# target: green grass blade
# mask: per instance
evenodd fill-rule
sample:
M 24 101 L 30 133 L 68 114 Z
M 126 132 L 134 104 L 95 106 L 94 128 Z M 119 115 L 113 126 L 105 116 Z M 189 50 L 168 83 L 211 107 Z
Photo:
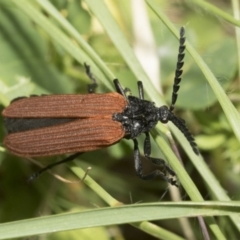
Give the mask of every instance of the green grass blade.
M 240 116 L 236 109 L 230 101 L 222 88 L 217 80 L 213 74 L 196 51 L 187 40 L 186 42 L 186 47 L 189 52 L 192 56 L 201 69 L 217 97 L 234 132 L 239 141 L 240 137 Z M 196 156 L 190 149 L 186 140 L 182 135 L 176 134 L 175 133 L 179 131 L 175 128 L 171 128 L 180 143 L 183 143 L 186 147 L 184 148 L 195 166 L 199 173 L 202 177 L 215 198 L 219 200 L 231 200 L 227 195 L 224 189 L 220 185 L 206 164 L 201 157 Z M 167 18 L 159 9 L 154 0 L 147 0 L 147 2 L 150 7 L 157 15 L 166 25 L 175 36 L 178 36 L 178 32 L 173 25 Z M 239 218 L 240 217 L 236 216 L 231 217 L 231 218 L 237 228 L 239 229 Z M 175 163 L 171 163 L 171 165 Z
M 121 207 L 95 209 L 72 213 L 52 215 L 53 216 L 42 217 L 7 223 L 3 224 L 0 224 L 0 239 L 8 239 L 16 237 L 23 237 L 40 234 L 77 229 L 101 226 L 107 226 L 117 224 L 122 224 L 131 222 L 148 221 L 153 220 L 170 219 L 184 217 L 207 216 L 223 216 L 237 214 L 240 212 L 240 202 L 201 202 L 195 203 L 191 202 L 159 203 L 142 204 L 119 206 Z
M 190 4 L 194 4 L 203 9 L 207 12 L 215 16 L 217 16 L 232 24 L 237 26 L 240 27 L 240 21 L 234 18 L 234 17 L 222 10 L 207 2 L 208 1 L 196 0 L 190 0 L 192 1 L 187 0 Z
M 237 110 L 228 98 L 223 89 L 214 75 L 203 60 L 192 46 L 187 40 L 186 42 L 186 48 L 197 64 L 202 71 L 215 94 L 233 130 L 239 142 L 240 142 L 240 115 Z M 154 0 L 147 0 L 147 2 L 151 8 L 156 14 L 166 25 L 172 33 L 176 36 L 178 36 L 178 32 L 175 28 L 170 22 L 164 14 L 160 11 L 157 5 Z

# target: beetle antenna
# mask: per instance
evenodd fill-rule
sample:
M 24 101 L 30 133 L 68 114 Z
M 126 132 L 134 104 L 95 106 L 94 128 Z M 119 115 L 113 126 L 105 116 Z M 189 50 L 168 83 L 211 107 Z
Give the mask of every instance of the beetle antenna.
M 171 113 L 174 109 L 174 106 L 177 100 L 178 95 L 178 91 L 180 87 L 179 85 L 181 81 L 181 76 L 183 71 L 182 68 L 184 64 L 183 60 L 185 55 L 184 50 L 185 52 L 185 39 L 186 41 L 185 35 L 185 31 L 184 27 L 180 27 L 180 32 L 179 47 L 177 64 L 175 73 L 173 89 L 172 98 L 172 102 L 170 107 L 169 110 Z M 186 125 L 184 120 L 175 116 L 176 115 L 170 113 L 169 120 L 173 122 L 173 123 L 184 135 L 190 144 L 192 148 L 196 155 L 199 155 L 199 151 L 195 142 L 195 140 L 188 129 Z
M 180 28 L 180 33 L 179 46 L 178 57 L 175 74 L 174 81 L 172 97 L 172 101 L 171 105 L 169 109 L 172 112 L 174 110 L 174 106 L 176 102 L 178 95 L 177 93 L 180 87 L 179 85 L 181 81 L 181 76 L 183 71 L 182 68 L 184 64 L 183 60 L 185 55 L 184 50 L 185 52 L 185 47 L 184 42 L 185 44 L 185 39 L 186 39 L 184 35 L 185 35 L 185 28 L 183 27 Z
M 184 135 L 190 144 L 192 148 L 196 155 L 199 155 L 199 151 L 197 147 L 197 143 L 196 145 L 195 140 L 194 138 L 189 131 L 184 120 L 181 118 L 177 117 L 172 113 L 170 118 L 168 119 L 173 122 L 173 123 Z

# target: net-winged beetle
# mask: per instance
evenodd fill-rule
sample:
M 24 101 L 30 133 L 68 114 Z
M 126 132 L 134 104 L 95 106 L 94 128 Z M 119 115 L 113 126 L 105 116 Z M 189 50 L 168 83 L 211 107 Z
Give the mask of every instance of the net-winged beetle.
M 134 143 L 134 164 L 137 175 L 144 180 L 152 179 L 158 175 L 173 185 L 177 185 L 176 181 L 160 170 L 156 170 L 146 175 L 143 172 L 138 145 L 137 138 L 140 134 L 144 133 L 146 137 L 144 144 L 144 156 L 154 164 L 163 166 L 171 176 L 175 175 L 174 171 L 169 168 L 163 159 L 151 157 L 151 146 L 149 132 L 159 121 L 166 123 L 170 120 L 183 133 L 190 144 L 194 152 L 198 155 L 198 150 L 194 139 L 186 127 L 184 120 L 174 115 L 173 111 L 177 96 L 181 79 L 185 46 L 184 28 L 182 27 L 180 31 L 180 43 L 174 81 L 172 97 L 172 102 L 169 108 L 167 106 L 155 107 L 154 103 L 144 99 L 143 86 L 141 81 L 138 81 L 139 98 L 125 93 L 130 89 L 124 89 L 116 78 L 113 82 L 117 91 L 112 93 L 98 94 L 93 92 L 97 85 L 88 65 L 85 64 L 87 74 L 93 83 L 89 85 L 89 94 L 81 95 L 49 95 L 25 97 L 13 100 L 9 106 L 3 110 L 2 114 L 4 117 L 5 124 L 8 134 L 4 140 L 5 147 L 13 154 L 23 157 L 30 157 L 49 156 L 70 153 L 76 153 L 59 162 L 50 165 L 40 170 L 36 176 L 48 169 L 58 164 L 72 160 L 79 154 L 85 152 L 102 148 L 115 144 L 123 138 L 132 139 Z

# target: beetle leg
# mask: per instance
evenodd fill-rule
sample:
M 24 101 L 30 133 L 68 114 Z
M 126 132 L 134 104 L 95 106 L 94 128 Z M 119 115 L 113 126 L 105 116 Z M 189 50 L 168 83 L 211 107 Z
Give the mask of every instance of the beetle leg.
M 138 84 L 139 98 L 142 100 L 144 100 L 144 94 L 143 89 L 143 85 L 141 81 L 138 81 L 137 84 Z
M 85 63 L 84 64 L 84 65 L 86 72 L 87 75 L 92 82 L 92 84 L 89 84 L 87 85 L 88 89 L 88 93 L 95 93 L 95 89 L 98 87 L 98 83 L 97 85 L 96 80 L 90 69 L 90 66 Z
M 78 156 L 82 154 L 84 152 L 78 152 L 80 153 L 76 153 L 71 155 L 66 158 L 64 158 L 64 159 L 57 162 L 55 162 L 51 164 L 50 164 L 45 167 L 34 173 L 29 177 L 28 182 L 32 182 L 33 181 L 37 178 L 44 172 L 51 169 L 56 166 L 61 164 L 64 163 L 71 161 L 72 161 Z
M 164 180 L 168 182 L 172 185 L 178 186 L 176 182 L 176 181 L 171 178 L 168 178 L 164 173 L 159 170 L 156 170 L 150 173 L 145 175 L 143 172 L 142 163 L 141 164 L 140 154 L 138 146 L 138 143 L 136 139 L 133 139 L 134 145 L 134 163 L 136 172 L 139 177 L 144 180 L 149 180 L 154 178 L 158 176 L 159 176 Z M 163 160 L 159 159 L 157 159 L 164 162 L 164 166 L 165 164 L 165 162 Z M 150 158 L 148 157 L 147 157 L 148 159 Z M 150 159 L 151 161 L 151 158 Z
M 118 79 L 114 79 L 113 82 L 115 86 L 116 91 L 123 96 L 125 97 L 123 98 L 127 98 L 125 92 Z
M 128 88 L 124 89 L 123 88 L 120 83 L 118 79 L 114 79 L 113 82 L 115 86 L 116 91 L 124 97 L 128 103 L 129 103 L 126 93 L 126 92 L 130 91 Z
M 150 136 L 148 132 L 145 133 L 146 137 L 144 143 L 144 154 L 147 159 L 148 159 L 154 164 L 159 166 L 163 166 L 167 171 L 170 175 L 174 176 L 176 175 L 174 171 L 169 167 L 167 166 L 165 161 L 163 159 L 150 157 L 151 153 L 151 147 Z

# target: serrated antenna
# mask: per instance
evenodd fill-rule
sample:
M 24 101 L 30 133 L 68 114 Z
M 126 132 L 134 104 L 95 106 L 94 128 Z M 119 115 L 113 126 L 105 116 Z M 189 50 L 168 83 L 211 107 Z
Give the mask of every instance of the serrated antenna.
M 179 85 L 181 81 L 181 76 L 183 71 L 182 68 L 184 64 L 183 60 L 185 55 L 184 50 L 185 52 L 185 31 L 184 27 L 181 27 L 180 32 L 179 45 L 178 58 L 177 63 L 174 80 L 172 96 L 172 101 L 171 105 L 169 109 L 170 112 L 169 115 L 168 120 L 172 121 L 177 128 L 182 132 L 190 144 L 192 148 L 196 155 L 200 154 L 199 153 L 197 146 L 193 137 L 186 126 L 185 121 L 182 119 L 177 117 L 172 113 L 171 113 L 174 109 L 174 106 L 177 100 L 178 95 L 178 91 L 180 87 Z
M 181 81 L 181 76 L 183 71 L 182 68 L 184 64 L 183 60 L 185 55 L 184 50 L 185 52 L 185 44 L 184 46 L 185 40 L 185 28 L 183 27 L 180 28 L 180 33 L 179 46 L 178 57 L 175 74 L 173 88 L 172 96 L 172 100 L 171 105 L 169 109 L 172 112 L 174 110 L 174 106 L 176 102 L 178 95 L 177 93 L 180 87 L 179 85 Z
M 172 112 L 170 117 L 169 115 L 169 120 L 172 121 L 172 122 L 184 135 L 190 144 L 192 148 L 196 155 L 199 155 L 199 151 L 197 147 L 197 143 L 196 145 L 195 140 L 194 138 L 189 131 L 184 120 L 175 116 Z

